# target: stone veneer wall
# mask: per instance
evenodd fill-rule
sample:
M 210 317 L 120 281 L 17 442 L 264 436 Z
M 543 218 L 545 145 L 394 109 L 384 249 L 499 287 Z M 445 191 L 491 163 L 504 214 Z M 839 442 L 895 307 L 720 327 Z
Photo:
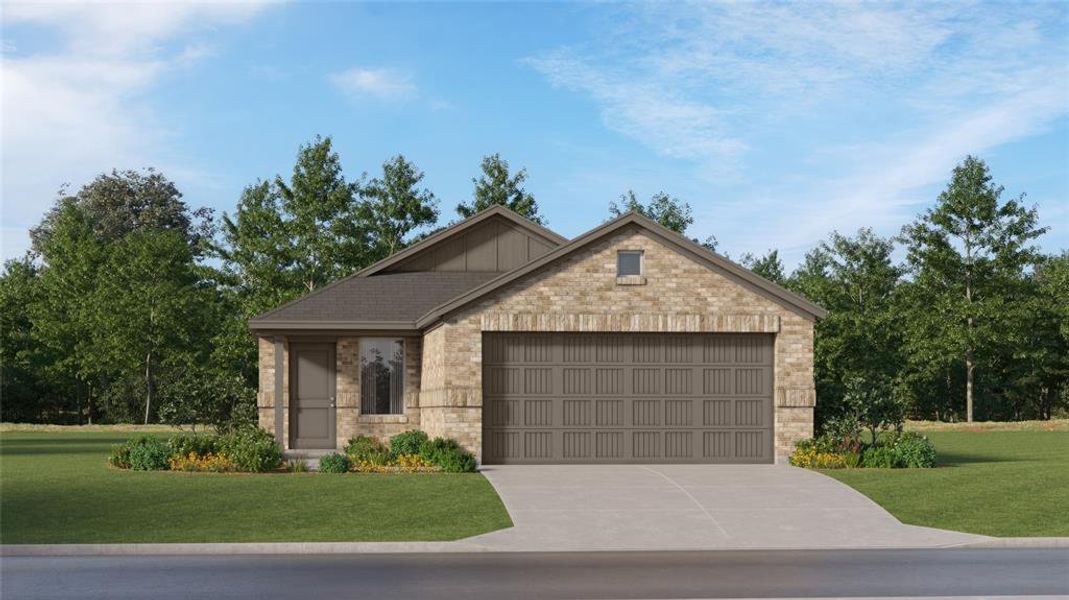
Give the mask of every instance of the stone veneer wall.
M 422 340 L 418 337 L 405 337 L 404 415 L 361 415 L 360 407 L 359 337 L 339 337 L 336 342 L 336 436 L 338 449 L 343 448 L 348 439 L 358 434 L 373 435 L 385 441 L 392 436 L 405 430 L 420 428 L 419 390 L 421 386 Z M 274 433 L 274 374 L 275 370 L 274 345 L 272 338 L 259 337 L 258 341 L 259 351 L 259 381 L 258 402 L 259 426 Z M 289 401 L 288 342 L 285 346 L 284 365 L 284 436 L 283 447 L 289 450 Z
M 680 254 L 638 228 L 627 228 L 582 250 L 566 260 L 510 286 L 452 316 L 424 335 L 424 374 L 420 399 L 422 426 L 429 434 L 453 437 L 481 457 L 482 331 L 719 332 L 775 332 L 775 454 L 780 462 L 789 454 L 797 440 L 812 435 L 815 398 L 813 374 L 813 322 L 741 284 Z M 616 250 L 644 250 L 645 281 L 616 281 Z

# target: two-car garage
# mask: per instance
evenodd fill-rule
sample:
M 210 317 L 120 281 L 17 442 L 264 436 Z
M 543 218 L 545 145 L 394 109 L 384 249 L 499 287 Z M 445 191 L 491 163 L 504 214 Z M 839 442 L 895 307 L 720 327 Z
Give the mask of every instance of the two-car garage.
M 483 333 L 483 459 L 486 464 L 635 463 L 773 463 L 773 334 L 695 333 L 509 333 Z

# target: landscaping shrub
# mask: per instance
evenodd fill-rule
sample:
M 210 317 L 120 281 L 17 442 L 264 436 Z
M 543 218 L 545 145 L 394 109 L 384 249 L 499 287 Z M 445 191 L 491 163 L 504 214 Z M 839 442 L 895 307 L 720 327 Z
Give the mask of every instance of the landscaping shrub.
M 171 447 L 166 441 L 150 436 L 142 436 L 132 441 L 128 454 L 129 468 L 140 471 L 159 470 L 166 470 L 168 466 L 168 460 L 171 455 Z
M 198 456 L 203 456 L 220 453 L 220 441 L 219 436 L 204 434 L 180 434 L 171 438 L 170 443 L 173 455 L 180 458 L 185 457 L 192 453 Z
M 390 450 L 378 439 L 370 436 L 358 435 L 349 440 L 344 449 L 345 454 L 353 464 L 358 464 L 367 463 L 371 465 L 387 465 L 390 461 Z
M 866 468 L 896 468 L 896 455 L 894 447 L 884 445 L 867 448 L 862 455 L 862 465 Z
M 121 469 L 130 469 L 130 464 L 129 459 L 131 447 L 130 441 L 112 446 L 112 449 L 107 462 L 114 467 Z
M 395 457 L 400 457 L 404 455 L 417 455 L 420 451 L 421 445 L 429 439 L 428 435 L 424 432 L 417 430 L 409 430 L 390 437 L 389 444 L 391 454 Z
M 196 472 L 214 472 L 218 473 L 234 471 L 234 465 L 226 456 L 219 454 L 209 453 L 202 455 L 192 452 L 184 456 L 176 454 L 172 455 L 168 460 L 168 464 L 171 470 L 175 471 Z
M 282 451 L 278 444 L 272 435 L 259 427 L 249 426 L 220 438 L 220 452 L 232 462 L 237 470 L 249 472 L 262 472 L 278 469 L 283 464 Z
M 330 453 L 320 458 L 319 465 L 319 471 L 325 473 L 344 473 L 348 471 L 350 467 L 350 462 L 347 456 L 339 453 Z
M 846 455 L 834 452 L 826 451 L 819 448 L 814 443 L 804 444 L 799 442 L 794 452 L 790 455 L 789 460 L 790 464 L 797 467 L 815 469 L 825 469 L 844 468 L 847 466 L 846 461 Z
M 419 455 L 432 464 L 440 467 L 442 471 L 451 473 L 474 472 L 477 466 L 476 458 L 453 439 L 436 438 L 426 441 L 421 445 Z
M 306 461 L 302 457 L 297 457 L 288 463 L 287 467 L 290 472 L 297 473 L 304 473 L 308 471 L 308 467 Z
M 915 432 L 906 432 L 896 438 L 893 442 L 893 446 L 895 458 L 895 467 L 900 468 L 931 468 L 936 466 L 936 454 L 933 444 L 924 436 Z

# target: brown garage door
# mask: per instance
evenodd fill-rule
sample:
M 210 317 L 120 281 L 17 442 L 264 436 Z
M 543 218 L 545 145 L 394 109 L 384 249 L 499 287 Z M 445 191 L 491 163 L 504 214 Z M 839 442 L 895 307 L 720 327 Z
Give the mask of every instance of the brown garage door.
M 483 432 L 484 462 L 488 464 L 589 463 L 773 463 L 772 334 L 677 334 L 485 333 L 483 339 Z

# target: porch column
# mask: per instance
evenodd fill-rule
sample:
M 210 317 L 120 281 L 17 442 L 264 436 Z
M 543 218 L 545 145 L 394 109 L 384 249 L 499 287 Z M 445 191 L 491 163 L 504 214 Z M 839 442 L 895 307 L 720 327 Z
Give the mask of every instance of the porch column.
M 274 384 L 274 405 L 275 417 L 274 422 L 276 439 L 282 448 L 286 449 L 286 444 L 283 438 L 284 434 L 284 408 L 283 404 L 284 400 L 284 337 L 274 337 L 274 354 L 275 366 L 274 373 L 275 377 Z

